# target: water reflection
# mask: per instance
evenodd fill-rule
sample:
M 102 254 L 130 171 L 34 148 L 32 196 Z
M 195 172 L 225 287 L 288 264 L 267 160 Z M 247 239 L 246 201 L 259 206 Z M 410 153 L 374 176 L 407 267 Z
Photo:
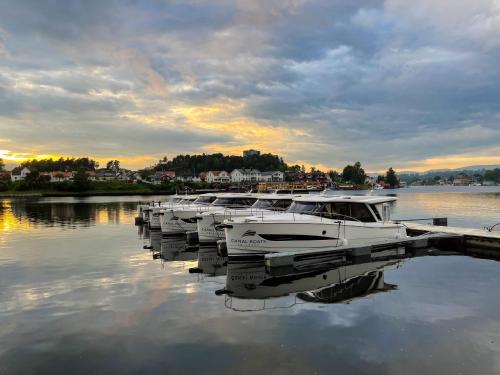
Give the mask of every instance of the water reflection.
M 262 300 L 294 294 L 294 301 L 290 306 L 297 304 L 297 298 L 303 302 L 334 303 L 349 301 L 355 298 L 383 291 L 389 291 L 395 289 L 396 285 L 384 283 L 384 269 L 391 266 L 399 267 L 402 263 L 401 249 L 393 249 L 385 252 L 383 257 L 364 259 L 352 264 L 338 266 L 322 263 L 310 263 L 303 265 L 297 264 L 285 267 L 270 267 L 264 260 L 256 261 L 228 263 L 225 290 L 219 290 L 216 294 L 226 294 L 225 306 L 235 310 L 257 310 L 266 308 L 265 304 L 256 303 L 254 309 L 248 304 L 242 304 L 247 307 L 241 307 L 233 299 L 256 300 Z
M 152 253 L 153 259 L 160 259 L 164 262 L 183 261 L 192 261 L 198 258 L 197 248 L 192 248 L 188 247 L 185 236 L 181 236 L 171 237 L 163 236 L 161 232 L 156 230 L 151 230 L 145 225 L 141 225 L 139 228 L 139 237 L 145 239 L 149 239 L 149 244 L 144 245 L 144 249 L 149 249 Z
M 162 238 L 160 245 L 160 256 L 162 260 L 167 261 L 191 261 L 197 259 L 198 255 L 196 249 L 191 249 L 187 247 L 186 240 L 184 236 L 179 238 Z
M 50 223 L 49 218 L 28 220 L 27 212 L 15 216 L 11 208 L 23 202 L 3 201 L 0 210 L 0 301 L 0 374 L 54 374 L 70 372 L 76 374 L 151 374 L 162 373 L 185 374 L 256 374 L 274 372 L 294 374 L 451 373 L 499 374 L 500 345 L 498 284 L 500 269 L 498 262 L 461 256 L 428 256 L 402 260 L 403 266 L 398 263 L 359 273 L 342 274 L 334 284 L 336 268 L 265 269 L 265 275 L 254 268 L 255 282 L 250 281 L 242 293 L 255 293 L 249 298 L 215 296 L 215 291 L 226 286 L 226 276 L 204 277 L 201 283 L 187 268 L 201 266 L 209 272 L 222 273 L 225 265 L 215 258 L 215 249 L 200 249 L 193 261 L 175 261 L 184 253 L 178 241 L 154 237 L 155 252 L 141 247 L 150 245 L 150 232 L 145 228 L 134 228 L 135 203 L 128 208 L 114 197 L 88 200 L 86 211 L 54 208 L 60 222 L 73 223 L 86 219 L 76 212 L 87 212 L 90 216 L 81 230 L 68 230 L 71 226 Z M 254 310 L 265 303 L 266 311 L 236 313 L 225 306 L 226 297 L 238 308 L 247 301 Z M 82 203 L 81 199 L 41 199 L 40 204 L 60 206 Z M 258 297 L 251 283 L 265 290 L 278 289 L 282 297 Z M 151 260 L 151 253 L 168 254 L 171 260 Z M 286 306 L 295 302 L 294 308 L 267 310 L 271 306 Z M 378 291 L 392 288 L 398 285 L 398 291 L 382 293 Z M 369 264 L 388 261 L 390 253 L 387 258 L 372 260 Z M 319 278 L 312 286 L 305 280 Z M 36 207 L 28 209 L 35 217 Z M 140 202 L 146 199 L 126 197 Z
M 115 225 L 132 220 L 136 210 L 136 202 L 105 202 L 89 204 L 82 199 L 73 198 L 71 201 L 58 202 L 49 201 L 42 199 L 19 199 L 15 200 L 5 199 L 0 202 L 0 230 L 8 231 L 14 228 L 27 230 L 30 228 L 35 228 L 42 227 L 46 228 L 53 227 L 62 227 L 72 229 L 94 226 L 97 224 L 111 224 Z
M 211 247 L 207 246 L 205 247 L 200 247 L 198 253 L 198 268 L 200 272 L 206 275 L 215 276 L 221 276 L 226 275 L 227 271 L 228 257 L 220 257 L 217 253 L 217 247 Z

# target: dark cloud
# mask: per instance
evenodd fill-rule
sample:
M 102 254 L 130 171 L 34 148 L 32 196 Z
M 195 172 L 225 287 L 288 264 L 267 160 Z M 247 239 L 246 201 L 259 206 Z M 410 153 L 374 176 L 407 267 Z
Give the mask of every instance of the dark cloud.
M 334 165 L 354 160 L 365 161 L 369 167 L 462 153 L 482 153 L 499 144 L 500 67 L 499 12 L 490 1 L 477 2 L 467 0 L 455 6 L 443 1 L 422 0 L 418 5 L 396 0 L 322 1 L 173 1 L 2 1 L 0 7 L 0 132 L 13 143 L 1 146 L 13 150 L 25 135 L 35 145 L 43 144 L 55 148 L 46 153 L 62 152 L 63 148 L 47 141 L 57 135 L 69 148 L 78 147 L 84 152 L 104 152 L 105 148 L 79 144 L 80 140 L 98 137 L 127 148 L 127 154 L 187 149 L 196 151 L 211 143 L 237 145 L 242 140 L 226 130 L 199 133 L 196 126 L 189 133 L 190 120 L 180 115 L 168 117 L 183 108 L 230 102 L 238 110 L 222 117 L 227 120 L 243 118 L 252 123 L 297 130 L 308 136 L 291 137 L 285 153 L 287 159 Z M 159 114 L 170 118 L 164 123 L 140 123 L 137 119 Z M 127 118 L 129 113 L 141 114 L 133 120 Z M 248 144 L 258 144 L 258 138 L 248 140 Z

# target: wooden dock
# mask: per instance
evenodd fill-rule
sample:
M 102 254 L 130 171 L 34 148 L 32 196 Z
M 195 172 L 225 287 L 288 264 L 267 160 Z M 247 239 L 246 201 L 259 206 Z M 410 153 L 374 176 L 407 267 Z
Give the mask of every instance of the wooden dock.
M 459 227 L 439 226 L 435 225 L 419 224 L 411 222 L 404 222 L 407 228 L 408 235 L 420 235 L 426 233 L 445 233 L 451 235 L 463 236 L 465 250 L 476 249 L 488 250 L 497 254 L 497 256 L 500 255 L 500 231 L 489 231 L 485 229 L 465 228 Z

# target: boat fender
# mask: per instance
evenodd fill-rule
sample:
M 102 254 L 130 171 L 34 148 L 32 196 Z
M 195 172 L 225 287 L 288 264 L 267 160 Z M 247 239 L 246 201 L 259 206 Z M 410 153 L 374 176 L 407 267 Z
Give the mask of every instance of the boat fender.
M 191 274 L 202 273 L 203 273 L 203 270 L 201 268 L 197 267 L 192 267 L 194 268 L 189 268 L 188 272 Z
M 341 242 L 341 246 L 347 246 L 348 244 L 348 240 L 346 238 L 342 238 Z
M 216 290 L 215 293 L 218 297 L 219 296 L 227 294 L 229 295 L 234 293 L 233 291 L 225 289 L 219 289 L 221 290 Z

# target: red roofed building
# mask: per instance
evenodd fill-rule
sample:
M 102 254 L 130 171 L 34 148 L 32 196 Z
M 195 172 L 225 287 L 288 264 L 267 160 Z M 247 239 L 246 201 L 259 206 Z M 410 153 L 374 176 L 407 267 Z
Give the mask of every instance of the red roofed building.
M 230 175 L 225 171 L 209 171 L 206 176 L 206 181 L 209 183 L 229 183 L 231 180 Z

